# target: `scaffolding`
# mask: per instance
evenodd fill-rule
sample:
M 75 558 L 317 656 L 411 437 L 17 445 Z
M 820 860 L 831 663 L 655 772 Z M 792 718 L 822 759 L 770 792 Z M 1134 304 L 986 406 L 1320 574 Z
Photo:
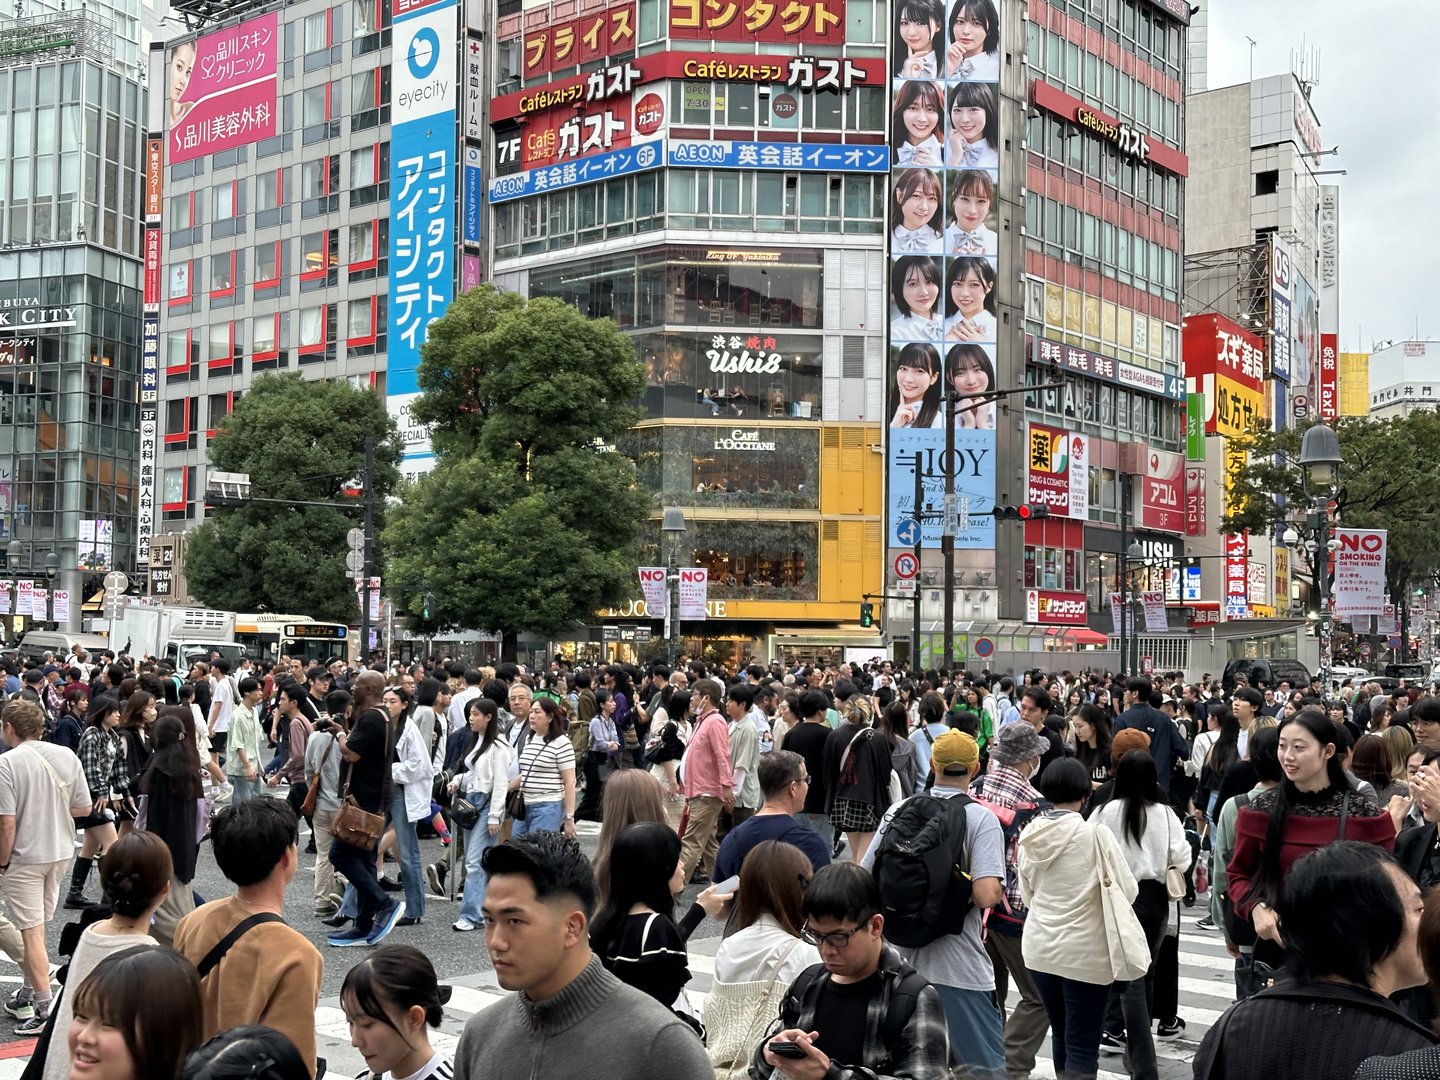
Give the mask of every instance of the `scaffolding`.
M 8 18 L 0 22 L 0 70 L 26 66 L 47 60 L 83 57 L 105 64 L 112 62 L 115 54 L 113 22 L 101 15 L 83 11 L 62 11 L 27 17 Z

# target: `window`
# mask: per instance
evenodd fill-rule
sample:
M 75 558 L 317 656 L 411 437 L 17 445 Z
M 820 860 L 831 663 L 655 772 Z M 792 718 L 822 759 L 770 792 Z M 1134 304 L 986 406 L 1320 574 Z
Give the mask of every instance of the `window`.
M 191 264 L 189 260 L 173 264 L 170 269 L 168 300 L 173 304 L 189 300 L 191 296 Z
M 304 163 L 301 168 L 300 198 L 307 200 L 314 199 L 330 194 L 333 189 L 332 164 L 333 158 L 323 157 L 316 160 Z
M 214 435 L 216 430 L 220 428 L 232 410 L 235 395 L 232 391 L 209 395 L 208 406 L 207 437 Z
M 324 350 L 326 343 L 326 330 L 327 308 L 324 304 L 318 307 L 304 309 L 299 312 L 299 332 L 298 347 L 300 352 L 315 352 Z
M 255 283 L 257 287 L 267 284 L 272 284 L 279 280 L 279 263 L 280 241 L 258 245 L 254 250 L 255 264 Z
M 338 259 L 337 245 L 339 233 L 335 230 L 322 230 L 302 237 L 302 264 L 301 275 L 302 281 L 317 278 L 324 278 L 337 267 Z
M 371 221 L 352 225 L 348 228 L 347 263 L 351 266 L 372 263 L 376 260 L 375 243 L 376 222 Z
M 313 53 L 325 49 L 330 45 L 327 11 L 309 16 L 304 21 L 304 50 L 306 54 Z
M 1277 194 L 1279 185 L 1279 170 L 1267 170 L 1255 174 L 1255 196 Z
M 166 376 L 188 373 L 192 362 L 191 339 L 191 330 L 177 330 L 166 334 Z
M 211 365 L 227 365 L 232 362 L 233 350 L 232 338 L 233 326 L 229 321 L 212 324 L 208 329 L 207 362 Z
M 237 284 L 235 271 L 236 267 L 236 252 L 232 251 L 215 254 L 210 257 L 210 289 L 212 293 L 219 292 L 231 292 Z
M 161 501 L 167 507 L 174 504 L 183 504 L 185 500 L 187 468 L 183 467 L 176 467 L 163 469 L 161 491 Z
M 256 178 L 256 208 L 258 212 L 278 208 L 283 200 L 283 176 L 284 170 L 276 169 L 260 173 Z
M 172 228 L 192 228 L 202 224 L 203 215 L 198 212 L 196 201 L 193 193 L 186 193 L 172 196 L 169 202 L 169 223 Z
M 376 297 L 359 298 L 348 301 L 347 336 L 347 343 L 351 345 L 374 343 L 376 335 Z
M 352 151 L 350 157 L 350 188 L 353 189 L 372 185 L 378 182 L 378 170 L 379 146 Z
M 302 126 L 309 127 L 325 123 L 330 119 L 331 87 L 328 83 L 322 86 L 308 88 L 302 92 Z
M 254 322 L 252 341 L 252 348 L 254 356 L 272 355 L 276 352 L 277 344 L 278 312 L 271 315 L 256 318 Z
M 229 220 L 237 214 L 236 185 L 233 181 L 217 185 L 212 188 L 212 207 L 213 219 L 217 222 Z

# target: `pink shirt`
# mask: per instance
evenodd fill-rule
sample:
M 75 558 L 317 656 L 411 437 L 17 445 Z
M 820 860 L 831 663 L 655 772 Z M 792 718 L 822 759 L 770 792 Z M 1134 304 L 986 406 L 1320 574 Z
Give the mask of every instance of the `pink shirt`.
M 713 710 L 698 720 L 683 761 L 683 793 L 688 798 L 699 796 L 721 797 L 722 793 L 731 790 L 733 786 L 729 740 L 728 724 L 718 710 Z

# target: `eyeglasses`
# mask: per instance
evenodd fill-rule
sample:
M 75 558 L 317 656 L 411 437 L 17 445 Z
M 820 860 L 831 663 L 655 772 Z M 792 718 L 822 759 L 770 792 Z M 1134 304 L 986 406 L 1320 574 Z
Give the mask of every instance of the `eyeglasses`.
M 812 781 L 810 775 L 804 775 L 792 781 L 792 783 L 803 783 L 809 785 Z
M 810 929 L 807 923 L 801 930 L 801 939 L 817 947 L 825 945 L 837 950 L 846 949 L 852 937 L 868 928 L 868 924 L 864 924 L 848 931 L 840 931 L 820 934 Z

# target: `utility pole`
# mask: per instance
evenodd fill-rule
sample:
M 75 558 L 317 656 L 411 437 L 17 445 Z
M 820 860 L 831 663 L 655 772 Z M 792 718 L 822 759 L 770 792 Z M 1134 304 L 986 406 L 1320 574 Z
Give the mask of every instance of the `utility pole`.
M 914 456 L 914 501 L 912 513 L 917 525 L 915 532 L 914 555 L 917 567 L 921 564 L 923 541 L 924 504 L 923 473 L 923 454 L 917 451 Z M 920 582 L 915 580 L 911 658 L 912 666 L 916 672 L 920 671 L 920 648 L 922 592 Z
M 363 561 L 360 596 L 360 647 L 362 669 L 368 665 L 370 650 L 370 587 L 374 556 L 373 517 L 374 503 L 373 468 L 374 460 L 374 436 L 366 436 L 364 448 L 364 469 L 362 477 L 363 493 L 363 527 L 364 536 Z
M 955 547 L 958 529 L 958 507 L 955 490 L 955 406 L 953 401 L 945 413 L 945 456 L 942 468 L 944 475 L 944 512 L 941 543 L 943 562 L 943 580 L 944 584 L 942 618 L 943 646 L 943 661 L 934 667 L 949 669 L 954 659 L 954 597 Z M 916 592 L 918 603 L 919 589 L 918 582 Z

